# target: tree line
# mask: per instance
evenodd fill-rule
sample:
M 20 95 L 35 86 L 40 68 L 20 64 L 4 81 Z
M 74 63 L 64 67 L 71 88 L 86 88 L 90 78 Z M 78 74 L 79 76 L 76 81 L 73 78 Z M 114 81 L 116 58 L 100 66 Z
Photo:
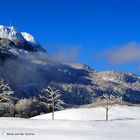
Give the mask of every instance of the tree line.
M 42 111 L 43 112 L 47 110 L 52 112 L 52 121 L 54 118 L 54 114 L 55 110 L 62 110 L 63 108 L 64 103 L 61 99 L 61 97 L 60 90 L 54 89 L 53 88 L 53 87 L 48 86 L 48 87 L 43 89 L 41 95 L 39 95 L 39 100 L 34 97 L 33 97 L 29 99 L 25 99 L 25 98 L 18 100 L 12 96 L 14 93 L 14 92 L 10 87 L 8 83 L 6 83 L 2 78 L 0 81 L 0 116 L 5 116 L 22 117 L 26 117 L 24 118 L 32 117 L 39 114 Z M 116 97 L 112 95 L 106 94 L 102 94 L 104 95 L 97 99 L 96 104 L 101 104 L 105 109 L 105 120 L 108 121 L 109 117 L 109 110 L 115 105 L 119 104 L 122 100 L 122 98 L 120 97 Z M 38 111 L 39 109 L 39 113 Z

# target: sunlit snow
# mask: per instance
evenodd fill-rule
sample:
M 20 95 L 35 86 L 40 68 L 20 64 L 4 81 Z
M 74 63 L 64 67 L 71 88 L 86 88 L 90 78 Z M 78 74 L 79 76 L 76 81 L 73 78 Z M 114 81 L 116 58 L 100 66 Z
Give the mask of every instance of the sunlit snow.
M 109 116 L 110 121 L 106 122 L 104 121 L 105 111 L 103 108 L 93 108 L 77 109 L 73 109 L 62 111 L 56 112 L 55 115 L 56 120 L 50 120 L 51 116 L 51 114 L 46 114 L 35 117 L 31 119 L 4 118 L 0 118 L 0 140 L 140 140 L 140 132 L 139 134 L 140 126 L 140 108 L 138 107 L 132 107 L 122 106 L 120 107 L 115 107 L 110 110 L 110 118 Z

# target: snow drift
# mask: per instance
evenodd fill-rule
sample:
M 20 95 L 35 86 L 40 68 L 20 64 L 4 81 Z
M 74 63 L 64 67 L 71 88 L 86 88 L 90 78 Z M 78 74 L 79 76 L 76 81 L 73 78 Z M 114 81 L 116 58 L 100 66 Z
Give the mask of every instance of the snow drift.
M 138 107 L 113 107 L 110 113 L 110 121 L 108 122 L 103 121 L 104 117 L 104 111 L 102 108 L 86 109 L 77 109 L 67 110 L 59 112 L 56 113 L 56 118 L 60 120 L 47 120 L 48 118 L 49 119 L 50 114 L 41 115 L 32 119 L 28 119 L 6 118 L 0 118 L 0 139 L 3 140 L 36 140 L 40 139 L 55 140 L 138 140 L 140 139 L 140 135 L 139 131 L 140 127 L 140 108 Z

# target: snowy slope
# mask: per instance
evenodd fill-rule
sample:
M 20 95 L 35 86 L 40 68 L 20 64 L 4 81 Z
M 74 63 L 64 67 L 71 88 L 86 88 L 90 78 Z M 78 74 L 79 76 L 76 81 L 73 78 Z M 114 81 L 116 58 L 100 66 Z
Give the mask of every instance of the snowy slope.
M 26 32 L 21 32 L 21 33 L 24 38 L 25 39 L 27 39 L 25 40 L 32 44 L 36 44 L 37 46 L 37 43 L 34 37 L 30 34 Z
M 17 28 L 12 26 L 8 26 L 0 25 L 0 54 L 5 57 L 10 56 L 20 56 L 29 55 L 31 51 L 32 52 L 45 52 L 45 51 L 39 43 L 38 44 L 34 37 L 30 34 L 26 32 L 20 32 Z
M 0 118 L 0 140 L 140 140 L 140 132 L 139 134 L 140 126 L 140 108 L 136 107 L 114 107 L 116 108 L 112 108 L 111 121 L 107 122 L 103 121 L 104 111 L 102 108 L 88 109 L 76 109 L 63 111 L 56 113 L 56 117 L 63 120 L 41 120 L 45 118 L 44 117 L 48 118 L 49 115 L 42 115 L 37 117 L 33 119 L 27 119 L 5 118 Z
M 105 109 L 101 107 L 97 107 L 99 108 L 88 108 L 74 109 L 62 111 L 59 111 L 55 113 L 55 119 L 73 120 L 104 120 Z M 140 108 L 138 107 L 132 107 L 124 106 L 118 107 L 120 106 L 116 106 L 111 109 L 110 110 L 110 115 L 109 113 L 110 119 L 114 119 L 131 118 L 137 118 L 139 117 L 140 119 Z M 51 119 L 51 113 L 42 115 L 38 116 L 32 118 L 34 119 Z
M 3 38 L 8 39 L 12 41 L 16 40 L 18 42 L 24 42 L 25 40 L 21 33 L 14 27 L 10 26 L 6 26 L 0 25 L 0 38 Z
M 20 44 L 26 41 L 32 45 L 39 45 L 36 41 L 34 37 L 30 34 L 26 32 L 21 32 L 16 28 L 12 26 L 8 26 L 0 25 L 0 38 L 8 39 L 14 42 L 15 40 L 17 43 L 21 43 Z

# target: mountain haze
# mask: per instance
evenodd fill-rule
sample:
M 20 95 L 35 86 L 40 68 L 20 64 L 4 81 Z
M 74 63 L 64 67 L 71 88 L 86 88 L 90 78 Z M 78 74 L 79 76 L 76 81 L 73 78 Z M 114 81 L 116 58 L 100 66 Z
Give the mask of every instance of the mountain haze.
M 66 107 L 87 104 L 94 102 L 96 98 L 100 97 L 103 94 L 112 94 L 118 96 L 122 96 L 124 102 L 131 103 L 135 103 L 140 104 L 140 76 L 130 73 L 121 72 L 117 71 L 99 71 L 92 69 L 86 65 L 80 64 L 65 64 L 56 61 L 52 59 L 44 48 L 37 42 L 33 36 L 28 33 L 24 32 L 24 33 L 19 31 L 14 27 L 9 27 L 1 25 L 0 28 L 0 77 L 6 80 L 10 84 L 11 88 L 15 91 L 14 96 L 18 98 L 27 98 L 35 96 L 38 98 L 41 93 L 41 90 L 49 85 L 56 88 L 60 90 L 62 95 L 62 98 L 66 104 Z

